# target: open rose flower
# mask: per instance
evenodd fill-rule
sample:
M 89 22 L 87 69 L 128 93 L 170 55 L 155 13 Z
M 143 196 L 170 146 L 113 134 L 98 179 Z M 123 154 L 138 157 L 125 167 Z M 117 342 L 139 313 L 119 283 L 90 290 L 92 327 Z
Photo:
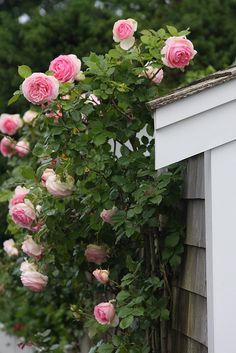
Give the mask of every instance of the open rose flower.
M 98 280 L 97 281 L 103 284 L 105 284 L 109 282 L 109 271 L 107 270 L 97 269 L 93 271 L 93 273 L 94 277 Z
M 29 142 L 23 139 L 19 141 L 18 141 L 15 147 L 15 150 L 17 154 L 21 157 L 24 157 L 28 155 L 30 151 L 30 147 Z
M 39 105 L 52 102 L 54 100 L 58 97 L 59 91 L 59 83 L 57 79 L 55 77 L 51 76 L 47 76 L 46 74 L 42 73 L 33 73 L 32 75 L 26 78 L 23 82 L 22 87 L 22 91 L 25 98 L 30 102 L 34 104 Z
M 88 262 L 92 262 L 99 265 L 107 261 L 107 253 L 105 248 L 104 247 L 93 244 L 89 244 L 86 249 L 85 252 L 85 256 Z
M 8 256 L 12 257 L 13 256 L 17 256 L 18 254 L 18 249 L 16 247 L 15 243 L 13 239 L 11 239 L 4 241 L 3 244 L 4 251 L 8 254 Z
M 4 157 L 11 157 L 15 152 L 15 143 L 9 138 L 5 136 L 0 142 L 0 151 Z
M 46 183 L 45 185 L 47 189 L 50 194 L 56 197 L 65 197 L 71 195 L 74 185 L 74 178 L 71 176 L 67 175 L 65 181 L 61 181 L 60 176 L 58 175 L 51 175 L 47 177 Z
M 34 111 L 30 110 L 29 110 L 25 112 L 23 116 L 23 118 L 24 122 L 28 124 L 32 123 L 33 120 L 37 117 L 38 113 Z
M 42 256 L 44 249 L 44 248 L 41 244 L 37 244 L 33 239 L 31 235 L 30 237 L 29 234 L 22 244 L 22 248 L 23 252 L 27 254 L 28 256 L 33 257 L 38 261 Z
M 151 67 L 153 66 L 147 66 L 145 70 L 147 76 L 152 82 L 156 84 L 160 84 L 163 79 L 164 75 L 164 73 L 162 69 Z
M 22 119 L 21 119 L 19 114 L 12 114 L 14 115 L 6 114 L 1 114 L 0 119 L 0 130 L 2 133 L 10 135 L 14 135 L 17 131 L 18 129 L 22 127 L 23 124 Z
M 94 314 L 96 321 L 102 325 L 110 325 L 115 326 L 118 324 L 115 310 L 114 305 L 110 302 L 103 302 L 95 306 L 94 310 Z
M 18 203 L 10 208 L 9 213 L 11 217 L 15 224 L 19 225 L 20 227 L 28 229 L 32 229 L 34 221 L 36 220 L 36 213 L 33 204 L 28 200 L 26 198 L 24 203 Z
M 73 54 L 68 54 L 70 55 L 61 55 L 52 60 L 49 67 L 49 70 L 53 72 L 55 78 L 61 82 L 73 82 L 77 76 L 80 72 L 81 66 L 81 62 L 77 57 L 77 56 Z
M 114 41 L 120 43 L 120 47 L 125 50 L 129 50 L 134 44 L 135 42 L 134 33 L 137 29 L 137 22 L 133 19 L 128 19 L 126 20 L 122 19 L 115 22 L 113 29 L 113 37 Z
M 179 36 L 181 37 L 171 37 L 166 40 L 165 45 L 162 50 L 161 53 L 163 56 L 162 60 L 164 64 L 165 65 L 171 68 L 182 68 L 188 65 L 189 65 L 190 60 L 193 59 L 197 52 L 194 48 L 192 42 L 189 40 L 184 36 Z
M 108 223 L 112 223 L 112 216 L 114 216 L 117 212 L 118 211 L 117 207 L 113 206 L 113 208 L 111 209 L 104 209 L 100 214 L 100 216 L 104 222 Z
M 35 292 L 39 292 L 43 290 L 44 290 L 47 285 L 48 281 L 48 277 L 44 275 L 39 272 L 31 270 L 26 270 L 28 271 L 23 271 L 21 275 L 21 281 L 24 287 L 26 287 L 31 290 Z
M 15 190 L 14 194 L 9 203 L 9 208 L 10 208 L 15 205 L 20 203 L 24 203 L 25 198 L 28 194 L 30 190 L 24 187 L 18 186 L 17 186 Z
M 56 175 L 54 170 L 49 168 L 46 168 L 43 173 L 41 177 L 41 182 L 44 187 L 46 184 L 47 179 L 49 176 Z

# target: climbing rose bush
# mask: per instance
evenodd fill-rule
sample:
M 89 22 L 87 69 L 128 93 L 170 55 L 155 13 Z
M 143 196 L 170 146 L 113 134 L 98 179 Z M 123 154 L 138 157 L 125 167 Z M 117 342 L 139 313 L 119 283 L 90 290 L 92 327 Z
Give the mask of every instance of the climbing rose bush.
M 183 232 L 180 202 L 183 166 L 171 166 L 166 173 L 156 174 L 154 163 L 153 119 L 146 107 L 146 102 L 166 93 L 165 82 L 171 69 L 186 67 L 197 53 L 188 37 L 189 30 L 179 32 L 171 26 L 157 30 L 143 30 L 138 33 L 138 24 L 133 18 L 117 20 L 113 28 L 114 47 L 103 56 L 92 53 L 83 59 L 75 54 L 61 54 L 44 65 L 50 69 L 45 73 L 35 73 L 26 65 L 20 66 L 18 70 L 23 82 L 10 100 L 9 105 L 21 97 L 30 103 L 27 112 L 22 112 L 24 127 L 19 115 L 1 116 L 0 121 L 1 140 L 0 152 L 8 158 L 8 177 L 0 187 L 0 202 L 9 202 L 7 238 L 4 247 L 6 254 L 0 262 L 0 292 L 8 294 L 0 296 L 0 308 L 6 308 L 3 320 L 9 331 L 24 337 L 19 347 L 33 346 L 40 352 L 57 352 L 78 351 L 84 337 L 88 337 L 93 353 L 152 353 L 167 352 L 167 342 L 161 338 L 168 337 L 167 327 L 172 307 L 171 281 L 181 261 L 183 250 Z M 17 137 L 9 137 L 17 132 Z

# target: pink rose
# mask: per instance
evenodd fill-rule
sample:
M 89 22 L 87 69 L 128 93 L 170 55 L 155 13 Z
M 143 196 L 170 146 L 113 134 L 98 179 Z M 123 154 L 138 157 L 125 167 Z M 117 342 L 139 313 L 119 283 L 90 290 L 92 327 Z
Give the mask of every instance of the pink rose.
M 89 244 L 86 249 L 85 252 L 85 256 L 88 262 L 92 262 L 99 265 L 107 261 L 107 253 L 105 248 L 104 247 L 93 244 Z
M 17 186 L 15 190 L 14 194 L 9 203 L 9 208 L 10 208 L 15 205 L 20 203 L 24 203 L 24 200 L 27 195 L 28 194 L 30 190 L 24 187 L 18 186 Z
M 95 306 L 94 310 L 94 314 L 95 318 L 99 323 L 103 325 L 107 325 L 112 324 L 112 323 L 116 316 L 115 309 L 112 303 L 108 302 L 104 302 Z
M 58 110 L 54 111 L 49 111 L 51 112 L 46 113 L 46 117 L 53 118 L 54 118 L 54 122 L 57 123 L 59 118 L 62 118 L 63 116 L 63 114 L 60 106 L 59 105 Z
M 197 52 L 194 48 L 192 42 L 189 40 L 184 36 L 180 37 L 171 37 L 166 40 L 165 45 L 162 50 L 161 53 L 163 56 L 162 60 L 164 64 L 165 65 L 171 68 L 181 68 L 186 66 L 189 65 L 190 60 L 193 59 Z
M 4 251 L 11 257 L 12 256 L 17 256 L 18 254 L 18 249 L 16 247 L 15 243 L 13 239 L 11 239 L 4 241 L 3 244 Z
M 74 185 L 74 178 L 71 176 L 68 175 L 67 174 L 65 182 L 61 181 L 60 176 L 55 174 L 56 175 L 51 175 L 47 177 L 46 183 L 45 185 L 47 189 L 50 194 L 56 197 L 65 197 L 71 195 Z
M 94 277 L 98 280 L 97 281 L 103 284 L 107 284 L 105 283 L 109 282 L 109 271 L 107 270 L 97 269 L 93 271 L 93 273 Z
M 24 253 L 25 253 L 29 256 L 33 257 L 37 260 L 41 260 L 40 259 L 42 256 L 44 249 L 44 248 L 42 245 L 38 244 L 33 240 L 32 236 L 29 236 L 29 234 L 22 244 L 22 247 L 21 247 Z
M 146 72 L 146 74 L 150 80 L 156 84 L 160 84 L 163 79 L 164 74 L 163 70 L 158 68 L 154 68 L 151 66 L 147 66 L 145 70 Z
M 23 82 L 22 87 L 22 91 L 25 98 L 30 102 L 34 104 L 39 105 L 46 103 L 50 103 L 51 102 L 57 98 L 59 93 L 59 83 L 55 77 L 51 76 L 47 76 L 46 74 L 42 73 L 33 73 L 32 75 L 26 78 Z
M 24 122 L 29 124 L 37 117 L 38 113 L 34 111 L 30 110 L 28 110 L 28 112 L 27 110 L 23 116 L 23 118 Z
M 20 270 L 22 272 L 31 271 L 35 272 L 33 271 L 36 271 L 36 269 L 35 265 L 31 263 L 26 260 L 25 261 L 21 263 Z
M 35 292 L 39 292 L 43 290 L 47 285 L 48 281 L 48 277 L 36 271 L 26 270 L 28 271 L 23 271 L 21 275 L 21 279 L 23 286 L 24 286 Z
M 41 182 L 44 187 L 46 184 L 47 178 L 52 175 L 56 175 L 54 170 L 52 169 L 49 168 L 45 169 L 41 177 Z
M 21 119 L 19 114 L 9 115 L 11 114 L 1 114 L 0 119 L 0 131 L 5 134 L 12 135 L 14 135 L 17 131 L 18 129 L 22 127 L 23 124 L 22 119 Z
M 11 207 L 9 213 L 11 217 L 15 224 L 19 225 L 20 227 L 28 229 L 32 229 L 33 222 L 36 220 L 36 215 L 34 207 L 29 200 L 25 200 L 25 203 L 19 203 Z
M 49 70 L 53 72 L 54 73 L 54 77 L 57 79 L 61 82 L 73 82 L 76 77 L 80 72 L 81 66 L 81 62 L 77 57 L 77 56 L 73 54 L 68 54 L 70 55 L 61 55 L 56 58 L 50 63 Z
M 23 157 L 27 156 L 30 152 L 30 147 L 29 142 L 23 139 L 19 141 L 18 141 L 15 147 L 15 150 L 17 154 L 21 157 Z
M 112 216 L 114 216 L 117 212 L 118 211 L 117 207 L 113 206 L 113 208 L 108 210 L 104 209 L 100 214 L 100 216 L 104 222 L 111 223 L 112 223 Z
M 127 50 L 131 48 L 134 45 L 135 39 L 133 35 L 134 33 L 137 29 L 137 22 L 133 19 L 126 19 L 128 20 L 121 19 L 123 20 L 119 20 L 114 24 L 113 29 L 113 38 L 115 42 L 120 42 L 120 45 L 122 49 Z
M 0 142 L 0 151 L 4 157 L 11 157 L 15 152 L 15 145 L 11 139 L 7 137 L 3 137 L 3 138 Z

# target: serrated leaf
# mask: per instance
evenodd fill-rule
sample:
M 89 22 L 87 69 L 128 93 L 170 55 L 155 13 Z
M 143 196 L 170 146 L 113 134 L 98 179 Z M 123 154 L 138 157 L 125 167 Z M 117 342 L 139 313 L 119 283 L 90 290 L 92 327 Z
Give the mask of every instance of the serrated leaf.
M 166 26 L 169 33 L 173 36 L 178 36 L 178 32 L 176 28 L 172 26 L 166 25 L 168 26 Z
M 25 79 L 25 78 L 29 77 L 32 73 L 32 71 L 30 67 L 26 65 L 20 65 L 22 66 L 18 66 L 18 73 L 21 77 Z

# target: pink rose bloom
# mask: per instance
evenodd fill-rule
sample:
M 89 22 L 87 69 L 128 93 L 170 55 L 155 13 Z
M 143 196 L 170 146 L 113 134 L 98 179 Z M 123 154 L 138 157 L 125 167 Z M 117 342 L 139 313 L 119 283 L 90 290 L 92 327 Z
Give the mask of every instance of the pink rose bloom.
M 30 152 L 30 147 L 29 142 L 23 139 L 19 141 L 18 141 L 15 147 L 15 150 L 17 154 L 21 157 L 23 157 L 27 156 Z
M 34 257 L 38 262 L 42 256 L 44 249 L 44 248 L 42 245 L 38 244 L 33 240 L 32 236 L 29 236 L 29 234 L 22 244 L 22 247 L 21 247 L 24 253 L 25 253 L 29 256 Z
M 3 137 L 3 138 L 0 142 L 0 151 L 4 157 L 11 157 L 15 152 L 15 145 L 11 139 L 7 137 Z
M 66 179 L 64 182 L 60 180 L 60 176 L 55 174 L 54 176 L 53 174 L 49 176 L 48 175 L 45 186 L 50 194 L 56 197 L 65 197 L 71 195 L 73 190 L 74 184 L 74 179 L 73 177 L 68 175 L 67 174 Z
M 99 265 L 107 261 L 107 253 L 105 248 L 104 247 L 93 244 L 89 244 L 86 249 L 85 252 L 85 256 L 88 262 L 92 262 Z
M 45 169 L 41 177 L 41 182 L 44 187 L 46 184 L 47 178 L 52 175 L 56 175 L 54 170 L 52 169 L 49 168 Z
M 43 290 L 44 290 L 47 285 L 48 281 L 48 277 L 36 271 L 32 271 L 30 270 L 28 271 L 23 271 L 21 275 L 21 281 L 23 285 L 24 286 L 35 292 L 39 292 Z
M 54 73 L 54 77 L 61 82 L 73 82 L 78 74 L 80 73 L 81 66 L 81 62 L 77 57 L 77 56 L 73 54 L 68 54 L 70 55 L 61 55 L 56 58 L 50 63 L 49 70 L 53 72 Z
M 104 222 L 108 223 L 112 223 L 112 216 L 114 216 L 117 212 L 118 211 L 117 207 L 113 206 L 113 208 L 108 210 L 104 209 L 100 214 L 100 216 Z
M 36 215 L 34 207 L 30 201 L 25 199 L 25 203 L 19 203 L 15 205 L 10 208 L 9 213 L 11 217 L 15 224 L 16 224 L 23 228 L 30 229 L 32 228 L 33 223 L 36 219 Z
M 101 102 L 99 98 L 95 95 L 91 93 L 91 94 L 88 95 L 88 94 L 83 93 L 81 96 L 81 98 L 85 99 L 84 103 L 86 104 L 90 104 L 89 103 L 94 105 L 94 106 L 102 104 L 101 103 Z
M 36 269 L 35 265 L 30 263 L 26 260 L 25 261 L 21 263 L 20 270 L 21 272 L 32 271 L 36 271 Z
M 112 323 L 116 316 L 115 309 L 112 303 L 108 302 L 104 302 L 95 306 L 94 310 L 94 314 L 95 318 L 99 323 L 103 325 L 107 325 L 112 324 Z
M 32 75 L 26 78 L 23 82 L 22 87 L 22 91 L 25 98 L 30 102 L 34 104 L 39 105 L 52 102 L 54 100 L 58 97 L 59 91 L 59 83 L 55 77 L 51 76 L 47 76 L 46 74 L 42 73 L 33 73 Z
M 11 114 L 1 114 L 0 119 L 0 131 L 5 134 L 12 135 L 14 135 L 17 131 L 18 129 L 22 127 L 23 124 L 22 119 L 21 119 L 19 114 L 9 115 Z
M 147 66 L 145 70 L 146 72 L 146 74 L 150 80 L 156 84 L 160 84 L 163 79 L 164 74 L 163 70 L 158 68 L 154 68 L 151 66 Z
M 34 111 L 30 110 L 28 110 L 28 112 L 27 110 L 23 116 L 23 118 L 24 122 L 29 124 L 37 117 L 38 113 Z
M 94 277 L 98 280 L 97 281 L 103 284 L 107 284 L 105 283 L 109 282 L 109 271 L 107 270 L 97 269 L 93 271 L 93 273 Z
M 15 190 L 14 194 L 9 203 L 9 208 L 10 208 L 15 205 L 20 203 L 24 203 L 24 200 L 25 198 L 28 194 L 30 190 L 24 187 L 18 186 L 17 186 Z
M 194 48 L 192 42 L 189 40 L 184 36 L 179 36 L 181 37 L 171 37 L 166 40 L 165 45 L 162 50 L 161 53 L 163 56 L 162 60 L 164 64 L 165 65 L 171 68 L 182 68 L 188 65 L 189 65 L 190 60 L 193 59 L 197 52 Z
M 12 256 L 17 256 L 18 254 L 18 249 L 16 247 L 15 243 L 13 239 L 11 239 L 4 241 L 3 244 L 4 251 L 11 257 Z
M 134 45 L 135 39 L 133 35 L 134 33 L 137 29 L 137 22 L 133 19 L 126 19 L 128 20 L 121 19 L 123 20 L 119 20 L 114 24 L 113 29 L 113 37 L 114 41 L 120 43 L 121 48 L 125 50 L 128 50 Z

